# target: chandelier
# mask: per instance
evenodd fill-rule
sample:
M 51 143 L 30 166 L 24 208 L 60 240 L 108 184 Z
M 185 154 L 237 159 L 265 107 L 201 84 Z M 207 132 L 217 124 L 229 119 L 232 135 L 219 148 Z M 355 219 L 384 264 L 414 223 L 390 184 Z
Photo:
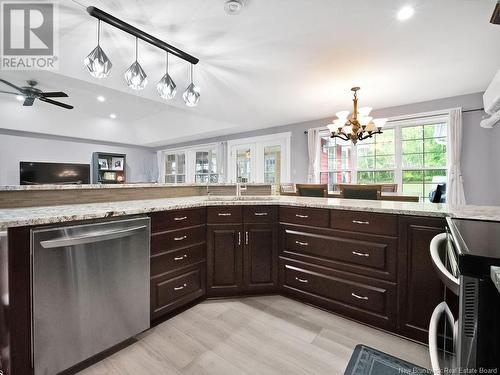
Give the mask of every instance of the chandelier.
M 331 134 L 331 138 L 339 138 L 346 141 L 351 140 L 354 145 L 358 142 L 371 137 L 375 134 L 382 134 L 382 129 L 388 120 L 385 118 L 372 119 L 369 115 L 372 109 L 371 107 L 363 107 L 358 109 L 358 102 L 357 93 L 360 89 L 360 87 L 354 87 L 350 90 L 354 92 L 353 104 L 354 108 L 351 116 L 349 110 L 341 111 L 336 113 L 337 119 L 334 120 L 332 124 L 328 124 L 327 126 Z

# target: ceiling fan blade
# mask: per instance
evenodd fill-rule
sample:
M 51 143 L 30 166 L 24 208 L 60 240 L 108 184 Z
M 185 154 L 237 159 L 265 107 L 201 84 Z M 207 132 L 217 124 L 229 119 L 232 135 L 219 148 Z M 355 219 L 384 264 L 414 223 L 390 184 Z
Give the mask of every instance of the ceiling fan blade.
M 0 93 L 9 94 L 18 95 L 22 95 L 19 93 L 17 93 L 5 91 L 0 91 Z
M 25 99 L 23 103 L 23 106 L 32 106 L 34 102 L 35 98 L 33 97 L 29 97 L 25 98 Z
M 38 99 L 47 103 L 62 107 L 63 108 L 69 109 L 73 109 L 74 107 L 70 105 L 52 100 L 44 97 L 41 97 Z
M 68 97 L 68 95 L 66 93 L 62 92 L 43 92 L 42 91 L 41 96 L 46 97 Z
M 23 89 L 5 80 L 1 79 L 0 78 L 0 82 L 1 82 L 17 90 L 21 93 L 23 93 Z

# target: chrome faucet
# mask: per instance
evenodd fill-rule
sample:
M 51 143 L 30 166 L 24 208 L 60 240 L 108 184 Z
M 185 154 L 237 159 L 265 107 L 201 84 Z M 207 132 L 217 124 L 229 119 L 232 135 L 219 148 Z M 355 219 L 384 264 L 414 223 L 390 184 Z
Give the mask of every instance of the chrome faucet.
M 247 186 L 246 183 L 238 183 L 240 182 L 236 183 L 236 196 L 239 197 L 242 195 L 242 191 L 246 191 L 247 190 Z

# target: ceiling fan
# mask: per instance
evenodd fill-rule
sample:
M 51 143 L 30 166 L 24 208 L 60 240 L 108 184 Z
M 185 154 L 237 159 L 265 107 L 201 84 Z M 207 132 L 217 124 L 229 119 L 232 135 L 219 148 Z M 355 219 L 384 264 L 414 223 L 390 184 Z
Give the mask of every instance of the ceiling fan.
M 18 91 L 19 92 L 0 91 L 0 93 L 12 94 L 17 95 L 24 98 L 23 106 L 33 106 L 35 99 L 64 108 L 69 109 L 73 109 L 73 106 L 50 99 L 53 98 L 68 97 L 67 93 L 61 92 L 42 92 L 40 89 L 36 88 L 37 82 L 32 80 L 27 81 L 28 86 L 19 87 L 5 80 L 0 79 L 0 83 L 1 82 L 9 86 Z

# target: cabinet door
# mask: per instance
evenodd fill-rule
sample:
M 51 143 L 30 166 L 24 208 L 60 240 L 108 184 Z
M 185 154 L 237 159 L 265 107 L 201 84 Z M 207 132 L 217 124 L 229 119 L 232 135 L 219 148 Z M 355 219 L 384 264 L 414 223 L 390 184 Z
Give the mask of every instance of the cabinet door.
M 242 255 L 243 245 L 243 227 L 239 224 L 217 224 L 208 226 L 207 253 L 207 293 L 209 297 L 218 296 L 237 295 L 242 289 L 242 279 L 243 259 Z
M 244 279 L 245 289 L 249 291 L 274 291 L 277 285 L 277 224 L 245 224 L 244 229 L 245 240 L 244 253 Z
M 445 231 L 445 220 L 438 218 L 410 217 L 400 217 L 400 247 L 399 268 L 399 304 L 400 330 L 403 335 L 424 343 L 428 343 L 428 329 L 431 315 L 434 309 L 444 298 L 444 284 L 440 281 L 432 264 L 429 247 L 431 241 L 434 236 Z M 456 301 L 450 301 L 452 309 Z M 452 296 L 451 292 L 447 290 L 447 296 Z

